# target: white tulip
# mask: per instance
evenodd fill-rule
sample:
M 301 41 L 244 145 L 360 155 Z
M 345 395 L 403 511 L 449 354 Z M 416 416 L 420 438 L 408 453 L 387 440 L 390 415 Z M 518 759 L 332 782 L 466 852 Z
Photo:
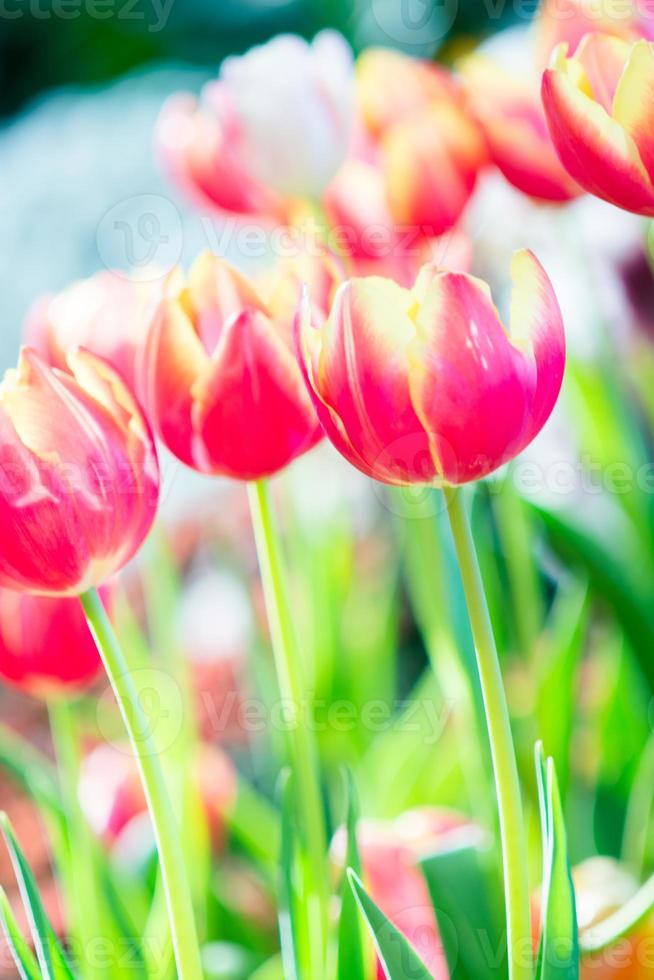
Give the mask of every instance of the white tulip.
M 223 64 L 220 78 L 241 128 L 242 144 L 239 148 L 244 165 L 255 178 L 279 193 L 290 196 L 318 198 L 347 155 L 354 123 L 355 97 L 352 53 L 341 35 L 333 31 L 322 31 L 310 44 L 298 36 L 281 35 L 241 56 L 229 57 Z

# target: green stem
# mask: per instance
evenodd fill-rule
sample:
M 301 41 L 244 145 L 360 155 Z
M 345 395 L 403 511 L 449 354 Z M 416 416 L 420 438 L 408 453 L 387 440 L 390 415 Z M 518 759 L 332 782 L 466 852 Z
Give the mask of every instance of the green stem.
M 494 636 L 475 548 L 461 491 L 447 486 L 444 493 L 464 588 L 476 651 L 494 770 L 502 846 L 510 980 L 532 980 L 533 968 L 526 838 L 518 773 L 507 705 Z
M 266 481 L 260 480 L 248 486 L 250 507 L 270 630 L 280 695 L 292 712 L 292 723 L 285 726 L 288 739 L 287 750 L 294 774 L 301 811 L 300 817 L 307 849 L 310 880 L 310 902 L 307 911 L 313 923 L 309 939 L 310 953 L 315 964 L 309 975 L 317 979 L 324 975 L 328 917 L 328 887 L 326 861 L 326 833 L 318 772 L 317 753 L 312 734 L 303 723 L 303 712 L 306 708 L 299 651 L 291 614 L 291 606 L 278 531 Z
M 90 830 L 81 809 L 78 798 L 80 757 L 73 715 L 73 706 L 63 698 L 49 702 L 48 709 L 51 733 L 56 756 L 68 831 L 68 838 L 65 849 L 65 868 L 61 869 L 65 877 L 71 906 L 69 911 L 73 922 L 73 931 L 79 945 L 79 957 L 83 975 L 89 980 L 106 976 L 106 971 L 95 965 L 94 949 L 104 938 L 101 925 L 102 916 L 98 900 L 95 875 L 95 858 Z
M 190 891 L 180 841 L 180 830 L 175 817 L 166 785 L 150 720 L 143 706 L 140 694 L 96 590 L 92 588 L 80 598 L 118 704 L 136 759 L 154 830 L 167 906 L 179 980 L 202 980 L 203 975 Z

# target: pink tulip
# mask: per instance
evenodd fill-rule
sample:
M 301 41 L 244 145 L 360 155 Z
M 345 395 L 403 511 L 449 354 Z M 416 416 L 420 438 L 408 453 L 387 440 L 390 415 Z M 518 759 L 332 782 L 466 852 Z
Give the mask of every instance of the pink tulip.
M 509 182 L 522 192 L 540 201 L 566 202 L 582 193 L 582 189 L 570 176 L 559 159 L 551 140 L 540 99 L 536 79 L 519 79 L 503 72 L 491 59 L 478 55 L 468 58 L 462 66 L 467 84 L 472 108 L 485 134 L 491 159 Z
M 425 265 L 412 289 L 404 289 L 389 280 L 376 277 L 350 280 L 338 289 L 330 316 L 323 327 L 312 325 L 311 310 L 306 302 L 297 321 L 298 350 L 305 380 L 325 433 L 340 452 L 359 470 L 388 484 L 460 484 L 481 478 L 517 455 L 538 434 L 554 406 L 562 380 L 565 356 L 563 325 L 555 293 L 542 267 L 529 251 L 515 254 L 512 266 L 513 291 L 510 335 L 504 328 L 485 283 L 469 275 L 442 271 Z
M 633 44 L 610 35 L 594 34 L 585 37 L 573 57 L 567 58 L 564 45 L 558 48 L 553 57 L 552 65 L 543 76 L 542 97 L 550 133 L 561 160 L 570 174 L 589 192 L 623 209 L 654 217 L 654 44 L 641 39 Z
M 171 277 L 167 293 L 156 312 L 143 355 L 141 390 L 145 404 L 160 438 L 180 460 L 201 472 L 226 475 L 243 480 L 257 479 L 277 472 L 320 440 L 322 434 L 294 356 L 292 327 L 303 281 L 314 282 L 313 314 L 322 323 L 340 274 L 331 258 L 299 259 L 276 276 L 274 290 L 268 285 L 268 298 L 265 302 L 253 284 L 213 255 L 204 252 L 193 265 L 186 281 L 179 271 Z
M 102 664 L 80 603 L 76 598 L 46 597 L 0 588 L 0 678 L 13 687 L 39 698 L 49 699 L 58 696 L 66 696 L 84 689 L 98 677 Z M 103 588 L 103 597 L 106 603 L 108 596 Z
M 23 591 L 59 596 L 79 594 L 107 579 L 133 556 L 150 528 L 155 515 L 159 489 L 159 472 L 155 449 L 149 429 L 131 393 L 108 363 L 84 351 L 68 353 L 69 373 L 49 367 L 32 349 L 23 347 L 17 369 L 7 372 L 0 386 L 0 512 L 3 528 L 3 544 L 0 554 L 0 585 Z

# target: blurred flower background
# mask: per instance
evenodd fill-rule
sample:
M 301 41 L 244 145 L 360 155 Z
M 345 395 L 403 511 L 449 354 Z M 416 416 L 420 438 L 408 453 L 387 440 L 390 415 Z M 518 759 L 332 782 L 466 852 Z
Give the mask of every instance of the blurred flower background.
M 271 232 L 287 205 L 273 179 L 280 169 L 256 170 L 262 152 L 244 141 L 247 181 L 234 189 L 243 222 L 213 206 L 226 181 L 207 181 L 207 159 L 192 152 L 207 109 L 221 110 L 213 81 L 223 60 L 285 32 L 312 40 L 327 28 L 341 32 L 356 56 L 373 45 L 458 69 L 466 101 L 465 122 L 442 128 L 444 149 L 421 199 L 401 151 L 408 145 L 423 163 L 428 151 L 383 86 L 410 92 L 400 61 L 360 61 L 364 124 L 352 135 L 347 118 L 320 119 L 318 99 L 307 114 L 305 153 L 290 143 L 296 188 L 316 199 L 337 170 L 316 221 L 411 226 L 422 208 L 433 231 L 420 256 L 485 278 L 505 320 L 510 308 L 509 265 L 516 248 L 532 248 L 549 275 L 562 310 L 569 356 L 562 398 L 542 432 L 522 455 L 474 488 L 473 522 L 505 679 L 525 800 L 534 902 L 540 880 L 537 791 L 531 752 L 538 737 L 555 761 L 565 812 L 581 929 L 591 956 L 593 927 L 629 902 L 654 869 L 651 786 L 654 779 L 654 347 L 653 241 L 644 219 L 591 196 L 565 171 L 549 139 L 539 94 L 540 76 L 559 37 L 533 27 L 538 2 L 453 0 L 7 0 L 0 7 L 1 367 L 12 366 L 25 336 L 56 365 L 81 324 L 100 352 L 130 376 L 139 317 L 171 266 L 187 269 L 208 251 L 257 276 L 279 258 Z M 285 539 L 301 654 L 313 702 L 306 705 L 322 763 L 332 876 L 338 882 L 346 853 L 344 764 L 354 772 L 362 815 L 359 850 L 373 896 L 418 948 L 434 977 L 447 977 L 443 948 L 417 859 L 461 834 L 476 840 L 495 829 L 491 768 L 470 630 L 442 500 L 432 489 L 394 489 L 366 479 L 323 442 L 273 482 Z M 183 450 L 166 436 L 166 409 L 179 407 L 168 387 L 150 396 L 153 424 L 163 441 L 161 507 L 156 529 L 138 558 L 108 585 L 102 599 L 143 672 L 142 685 L 170 773 L 184 772 L 182 837 L 202 937 L 204 971 L 211 980 L 281 977 L 274 888 L 280 836 L 278 775 L 284 751 L 284 720 L 275 692 L 268 630 L 244 486 L 223 475 L 259 476 L 197 442 Z M 75 817 L 92 843 L 77 856 L 98 871 L 112 855 L 100 905 L 112 908 L 121 889 L 126 929 L 156 937 L 138 976 L 173 976 L 145 800 L 124 734 L 77 607 L 50 635 L 30 608 L 31 597 L 0 591 L 0 720 L 0 800 L 25 848 L 53 923 L 62 934 L 78 929 L 84 893 L 68 884 L 68 908 L 52 879 L 51 842 L 61 836 L 54 759 L 61 761 L 74 726 Z M 39 701 L 72 679 L 55 666 L 73 650 L 83 663 L 74 679 L 93 686 L 70 715 L 65 698 Z M 248 73 L 232 64 L 224 74 L 242 117 L 261 122 L 261 105 L 250 98 Z M 326 319 L 335 272 L 311 267 L 315 318 Z M 204 257 L 171 292 L 202 309 Z M 419 131 L 463 109 L 445 82 Z M 18 655 L 21 647 L 48 642 L 52 655 L 45 679 Z M 598 939 L 594 977 L 652 975 L 648 972 L 619 972 Z M 317 186 L 303 184 L 299 166 L 324 139 L 334 157 L 316 151 Z M 355 272 L 377 271 L 373 247 L 347 256 Z M 292 334 L 289 296 L 271 294 L 275 315 Z M 14 878 L 4 851 L 0 856 L 0 882 L 18 907 Z M 346 87 L 329 49 L 330 81 L 342 106 Z M 400 251 L 393 277 L 409 286 L 415 271 Z M 284 445 L 287 461 L 306 450 L 314 435 L 302 431 L 292 452 Z M 438 196 L 452 159 L 462 180 Z M 16 976 L 8 950 L 2 950 L 0 976 Z M 114 966 L 88 976 L 132 976 Z M 73 879 L 80 869 L 70 854 L 64 863 Z M 338 171 L 351 139 L 357 149 Z

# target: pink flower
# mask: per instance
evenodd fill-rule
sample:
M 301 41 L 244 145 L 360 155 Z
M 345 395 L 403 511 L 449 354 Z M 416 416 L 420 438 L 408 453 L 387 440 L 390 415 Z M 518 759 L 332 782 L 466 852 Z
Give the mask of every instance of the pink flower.
M 559 47 L 553 57 L 552 67 L 544 73 L 542 87 L 543 104 L 553 142 L 566 169 L 586 190 L 623 209 L 654 217 L 654 44 L 641 39 L 633 44 L 604 33 L 585 36 L 572 58 L 566 57 L 565 46 Z
M 367 162 L 379 170 L 383 181 L 374 191 L 376 212 L 381 213 L 381 200 L 395 225 L 419 227 L 423 236 L 431 237 L 443 234 L 457 223 L 475 187 L 478 173 L 487 161 L 487 152 L 481 131 L 469 112 L 463 91 L 453 77 L 441 67 L 384 49 L 369 49 L 357 61 L 357 90 L 364 131 L 359 152 Z
M 180 460 L 201 472 L 226 475 L 247 481 L 275 473 L 310 448 L 323 436 L 294 355 L 292 327 L 303 281 L 314 283 L 314 314 L 322 323 L 339 277 L 337 265 L 328 257 L 293 262 L 284 275 L 277 273 L 266 303 L 253 284 L 215 256 L 205 252 L 194 263 L 185 281 L 180 271 L 171 277 L 167 294 L 156 312 L 143 355 L 141 390 L 147 409 L 160 438 Z
M 297 36 L 282 35 L 240 57 L 227 58 L 222 67 L 219 80 L 204 87 L 201 104 L 190 94 L 180 93 L 166 102 L 156 128 L 155 141 L 165 169 L 198 205 L 244 215 L 255 215 L 277 222 L 288 220 L 293 197 L 318 198 L 345 158 L 351 137 L 354 117 L 354 88 L 352 55 L 345 41 L 333 31 L 324 31 L 309 44 Z
M 0 560 L 0 586 L 47 595 L 75 595 L 103 582 L 133 556 L 150 528 L 155 515 L 159 489 L 159 469 L 151 434 L 136 402 L 121 379 L 107 363 L 87 352 L 70 352 L 66 361 L 70 373 L 51 368 L 30 348 L 22 348 L 17 369 L 7 372 L 0 386 L 0 517 L 4 531 Z
M 77 598 L 46 597 L 0 588 L 0 677 L 11 686 L 37 697 L 48 698 L 81 690 L 96 679 L 102 666 L 98 652 L 85 618 L 82 607 Z M 103 599 L 107 602 L 107 590 L 103 589 Z
M 507 74 L 490 59 L 479 54 L 465 60 L 463 70 L 470 95 L 471 106 L 485 134 L 491 159 L 509 182 L 522 192 L 540 201 L 567 202 L 581 193 L 582 189 L 570 176 L 559 159 L 551 140 L 535 79 L 519 79 Z
M 311 311 L 306 302 L 297 322 L 298 350 L 304 376 L 321 424 L 333 444 L 357 469 L 388 484 L 460 484 L 482 478 L 518 454 L 542 428 L 556 402 L 564 371 L 565 345 L 560 310 L 549 279 L 532 253 L 524 251 L 515 254 L 512 267 L 513 289 L 510 334 L 505 330 L 485 283 L 469 275 L 424 266 L 411 290 L 379 277 L 350 280 L 338 289 L 330 316 L 323 327 L 312 325 Z

